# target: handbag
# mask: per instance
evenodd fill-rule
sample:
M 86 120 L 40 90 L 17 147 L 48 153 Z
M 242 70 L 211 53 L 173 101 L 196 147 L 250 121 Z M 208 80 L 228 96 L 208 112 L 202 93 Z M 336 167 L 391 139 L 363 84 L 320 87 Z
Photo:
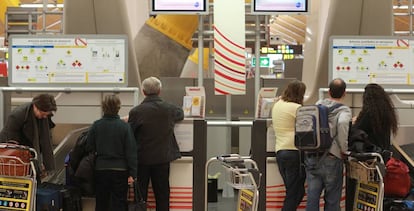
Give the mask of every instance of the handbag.
M 94 152 L 90 152 L 89 154 L 82 158 L 76 171 L 75 172 L 75 177 L 82 179 L 85 181 L 93 182 L 94 180 L 95 163 L 96 157 L 96 153 Z
M 128 193 L 127 195 L 128 207 L 128 211 L 146 211 L 147 209 L 146 201 L 144 199 L 135 179 L 134 181 L 129 187 Z
M 394 197 L 406 197 L 410 191 L 411 186 L 411 182 L 409 174 L 409 169 L 407 165 L 403 162 L 400 160 L 393 157 L 392 156 L 386 164 L 386 173 L 384 179 L 384 190 L 385 196 Z

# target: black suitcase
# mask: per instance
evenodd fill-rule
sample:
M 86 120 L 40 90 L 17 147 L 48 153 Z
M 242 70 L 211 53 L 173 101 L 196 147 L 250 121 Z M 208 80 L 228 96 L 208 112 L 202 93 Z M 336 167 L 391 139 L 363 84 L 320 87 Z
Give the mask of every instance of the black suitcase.
M 63 200 L 62 207 L 63 211 L 82 211 L 82 199 L 81 192 L 80 188 L 76 187 L 69 186 L 65 186 L 65 188 L 61 191 L 62 197 L 62 202 Z

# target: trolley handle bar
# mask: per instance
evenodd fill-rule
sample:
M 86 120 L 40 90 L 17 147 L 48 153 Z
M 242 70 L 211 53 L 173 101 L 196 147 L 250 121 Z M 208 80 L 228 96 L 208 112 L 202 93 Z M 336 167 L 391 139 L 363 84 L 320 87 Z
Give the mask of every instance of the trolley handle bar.
M 222 154 L 224 155 L 216 156 L 217 160 L 224 162 L 244 162 L 245 159 L 250 159 L 250 157 L 248 156 L 241 156 L 238 154 Z
M 384 164 L 384 161 L 382 155 L 379 153 L 374 152 L 370 152 L 358 153 L 351 152 L 350 151 L 349 156 L 353 157 L 357 159 L 363 159 L 376 158 L 379 162 L 380 160 L 380 163 Z
M 18 149 L 29 150 L 33 156 L 33 158 L 31 159 L 37 160 L 38 156 L 36 151 L 35 149 L 25 145 L 15 144 L 18 142 L 10 141 L 9 142 L 5 142 L 5 144 L 0 146 L 1 149 Z
M 30 148 L 29 146 L 29 151 L 32 153 L 33 157 L 33 158 L 30 159 L 32 160 L 37 160 L 38 158 L 37 152 L 34 148 Z

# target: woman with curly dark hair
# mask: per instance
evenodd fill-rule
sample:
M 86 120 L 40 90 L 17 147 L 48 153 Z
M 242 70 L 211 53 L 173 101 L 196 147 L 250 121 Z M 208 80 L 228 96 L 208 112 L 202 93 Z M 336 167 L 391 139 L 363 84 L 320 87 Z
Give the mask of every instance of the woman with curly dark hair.
M 366 132 L 371 143 L 372 143 L 379 147 L 383 150 L 389 150 L 391 143 L 391 133 L 394 137 L 396 135 L 398 128 L 398 120 L 396 112 L 393 103 L 388 95 L 385 91 L 382 86 L 372 83 L 365 86 L 365 91 L 363 95 L 363 102 L 362 109 L 356 119 L 354 123 L 353 127 L 360 129 Z

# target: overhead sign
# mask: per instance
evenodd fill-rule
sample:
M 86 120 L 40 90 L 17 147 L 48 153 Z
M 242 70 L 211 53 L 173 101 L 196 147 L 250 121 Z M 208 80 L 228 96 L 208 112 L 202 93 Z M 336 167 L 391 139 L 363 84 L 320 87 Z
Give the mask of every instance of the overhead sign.
M 302 49 L 302 45 L 288 45 L 282 44 L 284 45 L 272 45 L 268 47 L 262 47 L 259 51 L 263 54 L 299 54 L 299 55 L 303 54 Z
M 270 58 L 268 57 L 260 57 L 260 67 L 269 67 L 270 65 Z M 254 56 L 252 59 L 252 66 L 255 67 L 256 63 L 256 59 Z

